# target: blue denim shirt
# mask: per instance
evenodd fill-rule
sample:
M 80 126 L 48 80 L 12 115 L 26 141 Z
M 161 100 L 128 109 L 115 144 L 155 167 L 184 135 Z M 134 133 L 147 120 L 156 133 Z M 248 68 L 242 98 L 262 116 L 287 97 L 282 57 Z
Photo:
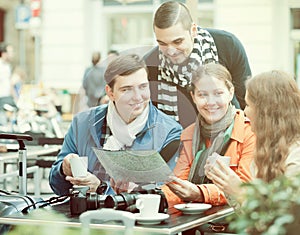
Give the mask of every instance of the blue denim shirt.
M 75 116 L 66 135 L 60 152 L 50 171 L 49 180 L 50 185 L 55 194 L 60 195 L 65 195 L 69 193 L 69 189 L 72 188 L 72 184 L 65 180 L 65 175 L 62 174 L 61 167 L 64 157 L 70 153 L 74 153 L 80 156 L 88 156 L 88 171 L 97 176 L 100 180 L 109 182 L 109 177 L 106 173 L 104 168 L 100 164 L 92 148 L 93 147 L 101 148 L 100 143 L 102 126 L 107 112 L 107 105 L 102 105 L 90 109 Z M 143 130 L 138 135 L 130 149 L 135 150 L 155 150 L 160 151 L 172 141 L 180 139 L 182 128 L 176 121 L 159 110 L 150 103 L 150 108 L 147 122 Z M 176 156 L 174 156 L 168 163 L 172 170 L 175 166 L 175 160 Z M 114 194 L 113 190 L 109 187 L 105 194 Z

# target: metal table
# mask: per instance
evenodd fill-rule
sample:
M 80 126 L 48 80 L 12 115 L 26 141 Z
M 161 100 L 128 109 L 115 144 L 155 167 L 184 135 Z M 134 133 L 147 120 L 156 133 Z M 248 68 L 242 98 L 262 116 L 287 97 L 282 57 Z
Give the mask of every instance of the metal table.
M 139 234 L 177 234 L 184 231 L 188 230 L 218 219 L 223 218 L 230 215 L 234 212 L 233 208 L 226 206 L 220 206 L 216 207 L 213 207 L 201 214 L 189 215 L 185 215 L 179 211 L 174 208 L 170 208 L 168 212 L 171 216 L 166 220 L 159 224 L 155 225 L 140 225 L 136 223 L 133 230 Z M 45 208 L 47 210 L 54 211 L 59 214 L 64 216 L 65 220 L 57 220 L 49 218 L 35 218 L 28 216 L 31 215 L 18 216 L 0 217 L 0 224 L 21 225 L 19 224 L 56 226 L 63 225 L 61 226 L 80 228 L 81 226 L 78 216 L 72 216 L 70 213 L 69 205 L 68 201 L 63 203 L 52 206 Z M 90 229 L 97 229 L 101 230 L 110 231 L 121 232 L 125 230 L 125 226 L 120 223 L 116 221 L 102 222 L 97 221 L 97 223 L 90 224 Z

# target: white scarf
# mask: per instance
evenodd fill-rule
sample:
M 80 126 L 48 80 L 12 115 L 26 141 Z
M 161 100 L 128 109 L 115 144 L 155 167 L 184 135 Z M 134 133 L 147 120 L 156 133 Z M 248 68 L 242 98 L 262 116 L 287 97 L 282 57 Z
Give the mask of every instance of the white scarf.
M 140 116 L 138 116 L 135 120 L 128 124 L 126 124 L 117 111 L 113 102 L 111 100 L 108 105 L 107 117 L 107 123 L 112 133 L 112 135 L 108 137 L 106 142 L 102 148 L 106 150 L 110 150 L 114 151 L 123 149 L 126 147 L 130 147 L 135 139 L 137 134 L 142 131 L 147 121 L 149 112 L 149 103 Z

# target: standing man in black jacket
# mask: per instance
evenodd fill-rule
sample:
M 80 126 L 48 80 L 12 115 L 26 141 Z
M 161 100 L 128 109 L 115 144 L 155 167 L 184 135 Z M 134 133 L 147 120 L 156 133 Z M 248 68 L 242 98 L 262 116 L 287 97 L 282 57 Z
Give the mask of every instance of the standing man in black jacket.
M 245 93 L 245 82 L 248 77 L 251 76 L 251 72 L 247 56 L 243 46 L 236 36 L 226 31 L 214 29 L 205 29 L 198 26 L 194 23 L 188 8 L 182 2 L 170 1 L 162 4 L 155 13 L 153 26 L 158 46 L 154 48 L 145 55 L 145 60 L 147 64 L 149 72 L 149 78 L 151 86 L 152 101 L 156 104 L 159 109 L 172 116 L 185 127 L 195 121 L 196 113 L 193 102 L 187 88 L 190 83 L 191 72 L 196 69 L 199 65 L 212 62 L 220 63 L 226 67 L 231 73 L 235 90 L 235 96 L 232 102 L 237 108 L 245 108 L 245 103 L 244 99 Z

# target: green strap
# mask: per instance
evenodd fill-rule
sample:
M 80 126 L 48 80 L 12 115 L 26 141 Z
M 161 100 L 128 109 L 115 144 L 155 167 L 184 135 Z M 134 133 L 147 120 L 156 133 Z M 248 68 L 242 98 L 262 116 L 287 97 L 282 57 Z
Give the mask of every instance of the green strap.
M 200 166 L 197 165 L 201 163 L 197 162 L 202 160 L 199 158 L 202 156 L 203 152 L 207 150 L 205 143 L 202 143 L 201 145 L 201 149 L 197 152 L 191 167 L 189 178 L 189 180 L 192 180 L 193 176 L 195 173 L 196 168 Z M 226 151 L 229 143 L 230 137 L 231 139 L 232 132 L 234 125 L 234 121 L 233 121 L 230 126 L 226 129 L 224 135 L 222 151 L 220 154 L 223 154 L 226 152 L 223 153 L 223 150 Z M 202 162 L 201 164 L 203 164 Z
M 224 134 L 224 144 L 228 142 L 230 140 L 232 133 L 232 132 L 234 125 L 234 120 L 231 124 L 226 130 Z M 198 161 L 198 160 L 200 157 L 202 153 L 206 148 L 206 146 L 203 142 L 201 148 L 198 152 L 197 152 L 194 160 Z

